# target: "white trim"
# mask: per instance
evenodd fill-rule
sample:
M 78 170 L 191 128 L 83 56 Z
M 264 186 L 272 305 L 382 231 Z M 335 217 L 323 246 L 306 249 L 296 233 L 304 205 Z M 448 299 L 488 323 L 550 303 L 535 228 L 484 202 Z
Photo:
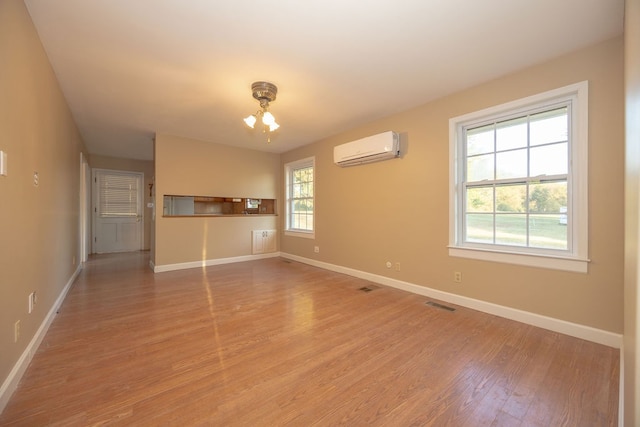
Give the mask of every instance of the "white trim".
M 619 356 L 620 358 L 619 381 L 619 393 L 618 416 L 618 427 L 624 427 L 624 391 L 624 372 L 625 368 L 624 349 L 624 339 L 620 348 Z
M 91 246 L 91 238 L 89 230 L 90 219 L 91 217 L 90 211 L 91 205 L 91 171 L 87 159 L 83 152 L 80 152 L 79 200 L 79 233 L 80 237 L 78 262 L 81 264 L 87 261 L 89 250 Z
M 154 273 L 159 273 L 171 271 L 195 268 L 201 268 L 209 266 L 219 265 L 233 263 L 249 261 L 277 257 L 281 256 L 279 252 L 273 252 L 271 253 L 241 256 L 234 257 L 213 259 L 181 263 L 160 265 L 155 265 L 150 260 L 150 266 Z
M 494 262 L 504 262 L 512 264 L 551 269 L 575 272 L 580 273 L 587 273 L 590 260 L 561 257 L 547 256 L 539 254 L 528 254 L 512 252 L 505 252 L 463 247 L 449 247 L 449 255 L 452 256 Z
M 615 333 L 595 328 L 537 314 L 442 291 L 362 271 L 310 259 L 287 253 L 281 253 L 282 257 L 328 270 L 345 274 L 428 297 L 498 316 L 545 329 L 619 349 L 622 344 L 622 334 Z
M 449 119 L 449 255 L 475 259 L 509 263 L 584 273 L 588 272 L 588 80 L 466 114 Z M 461 126 L 473 123 L 479 123 L 502 114 L 512 114 L 524 112 L 531 108 L 560 101 L 571 101 L 571 115 L 576 118 L 571 120 L 571 139 L 569 161 L 569 173 L 570 193 L 567 201 L 571 214 L 571 227 L 568 231 L 568 239 L 569 249 L 560 256 L 548 256 L 545 252 L 531 249 L 517 253 L 500 246 L 486 250 L 459 241 L 462 230 L 461 210 L 459 206 L 463 204 L 460 177 L 464 160 L 461 150 Z
M 0 388 L 0 414 L 3 411 L 17 387 L 22 377 L 26 371 L 38 348 L 45 336 L 59 309 L 72 285 L 82 269 L 82 264 L 80 263 L 68 281 L 35 334 L 14 366 Z
M 313 232 L 307 231 L 303 231 L 285 230 L 284 233 L 286 236 L 304 238 L 311 239 L 315 239 L 315 233 Z
M 317 181 L 317 172 L 315 162 L 315 156 L 311 156 L 309 157 L 286 163 L 284 166 L 285 204 L 284 234 L 288 236 L 315 239 L 316 217 L 315 192 Z M 312 230 L 306 230 L 290 229 L 290 223 L 291 219 L 290 202 L 291 195 L 290 192 L 292 170 L 297 169 L 304 168 L 310 166 L 313 170 L 313 195 L 312 197 L 314 206 L 313 215 L 313 221 Z

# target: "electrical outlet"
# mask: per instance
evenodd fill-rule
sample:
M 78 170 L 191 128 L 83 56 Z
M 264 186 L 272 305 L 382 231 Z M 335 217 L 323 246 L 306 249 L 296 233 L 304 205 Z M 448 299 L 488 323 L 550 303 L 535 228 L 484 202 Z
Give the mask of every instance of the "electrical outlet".
M 395 270 L 399 272 L 400 270 L 400 262 L 396 262 L 395 266 Z
M 18 342 L 19 336 L 20 338 L 20 320 L 17 320 L 14 324 L 14 342 Z
M 459 283 L 463 282 L 462 281 L 462 276 L 461 272 L 456 271 L 455 273 L 454 271 L 454 282 Z
M 314 252 L 317 253 L 321 252 L 320 251 L 320 250 L 319 246 L 315 246 L 314 248 Z

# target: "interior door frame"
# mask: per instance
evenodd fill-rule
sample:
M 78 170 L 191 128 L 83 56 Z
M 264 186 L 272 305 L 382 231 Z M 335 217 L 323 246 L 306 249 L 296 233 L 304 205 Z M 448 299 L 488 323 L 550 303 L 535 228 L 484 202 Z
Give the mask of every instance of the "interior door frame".
M 91 253 L 97 253 L 96 249 L 97 211 L 99 192 L 97 188 L 97 174 L 100 172 L 136 175 L 140 180 L 141 185 L 138 188 L 138 192 L 137 196 L 138 202 L 138 207 L 141 231 L 137 250 L 144 250 L 144 232 L 145 228 L 144 207 L 144 172 L 122 170 L 99 168 L 92 168 L 91 171 L 92 202 L 91 211 L 92 224 L 91 241 Z
M 81 266 L 87 261 L 91 246 L 91 234 L 89 225 L 91 216 L 90 202 L 91 198 L 91 171 L 86 157 L 83 152 L 80 152 L 80 204 L 79 208 L 80 212 L 80 229 L 79 262 Z

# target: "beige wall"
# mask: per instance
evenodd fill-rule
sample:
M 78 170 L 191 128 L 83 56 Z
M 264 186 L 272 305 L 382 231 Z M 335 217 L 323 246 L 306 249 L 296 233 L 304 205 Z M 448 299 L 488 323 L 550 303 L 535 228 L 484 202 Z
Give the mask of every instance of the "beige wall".
M 476 299 L 622 334 L 623 252 L 623 42 L 619 38 L 484 84 L 397 115 L 386 118 L 284 154 L 281 163 L 316 155 L 316 240 L 281 236 L 282 252 L 388 277 Z M 449 146 L 448 119 L 464 114 L 577 82 L 589 79 L 589 168 L 589 254 L 592 261 L 587 274 L 583 274 L 450 257 L 447 250 L 449 218 Z M 404 148 L 400 159 L 347 168 L 339 168 L 332 163 L 332 146 L 387 130 L 400 132 Z M 386 268 L 385 261 L 400 262 L 401 272 Z M 463 282 L 459 284 L 453 282 L 453 271 L 462 271 Z M 313 246 L 320 246 L 320 253 L 314 254 Z
M 8 176 L 0 178 L 0 312 L 0 383 L 3 383 L 77 268 L 79 257 L 80 152 L 85 149 L 24 4 L 21 0 L 1 0 L 0 5 L 0 121 L 0 149 L 8 154 Z M 37 291 L 38 303 L 33 313 L 28 314 L 28 294 Z M 21 335 L 18 342 L 14 343 L 14 322 L 21 321 Z M 39 185 L 34 187 L 33 174 L 38 171 Z
M 282 164 L 315 154 L 317 174 L 317 219 L 315 240 L 280 236 L 281 251 L 389 277 L 477 299 L 619 333 L 623 331 L 624 180 L 623 89 L 623 42 L 616 39 L 337 135 L 281 156 L 161 134 L 155 138 L 156 216 L 145 242 L 151 241 L 155 265 L 162 265 L 241 256 L 251 254 L 251 230 L 282 228 L 284 217 L 162 218 L 162 194 L 277 198 L 282 205 Z M 590 263 L 588 275 L 448 257 L 448 118 L 584 80 L 590 81 Z M 0 178 L 0 236 L 5 244 L 0 249 L 0 382 L 6 378 L 76 269 L 79 256 L 79 153 L 85 149 L 23 3 L 19 0 L 1 0 L 0 5 L 0 55 L 3 65 L 0 81 L 0 149 L 8 153 L 9 176 Z M 637 248 L 638 192 L 627 199 L 627 225 L 630 220 L 636 234 L 627 239 L 625 346 L 625 379 L 628 425 L 636 425 L 640 416 L 634 400 L 639 388 L 638 336 Z M 404 146 L 402 159 L 343 169 L 332 164 L 332 146 L 385 130 L 401 132 Z M 638 105 L 637 40 L 627 36 L 627 53 L 634 52 L 627 64 L 627 106 Z M 130 162 L 91 156 L 91 167 L 136 170 Z M 637 154 L 638 128 L 627 129 L 627 152 Z M 638 187 L 639 163 L 628 164 L 627 185 Z M 27 314 L 27 295 L 36 290 L 40 300 L 33 314 Z M 638 33 L 638 2 L 627 0 L 635 12 L 629 19 Z M 21 320 L 21 340 L 13 343 L 13 323 Z M 401 262 L 401 272 L 387 270 L 385 261 Z M 463 273 L 463 284 L 452 282 L 453 270 Z M 39 172 L 39 187 L 33 186 L 33 171 Z M 312 246 L 320 246 L 320 253 L 315 254 Z
M 144 225 L 144 249 L 149 251 L 150 247 L 151 224 L 152 208 L 147 208 L 147 204 L 150 203 L 152 198 L 149 189 L 149 185 L 153 182 L 154 172 L 154 162 L 141 160 L 117 158 L 92 154 L 90 157 L 90 166 L 94 169 L 107 169 L 123 171 L 140 172 L 144 174 L 144 205 L 143 209 Z
M 625 250 L 624 337 L 624 426 L 640 426 L 640 353 L 640 292 L 638 292 L 640 277 L 639 269 L 640 219 L 640 0 L 627 0 L 625 4 L 625 77 L 626 105 L 626 161 Z
M 277 229 L 277 216 L 267 216 L 162 218 L 162 195 L 188 195 L 251 198 L 278 198 L 280 174 L 279 155 L 162 134 L 157 134 L 155 141 L 155 195 L 157 200 L 155 223 L 155 249 L 152 253 L 152 260 L 157 266 L 251 255 L 251 230 Z

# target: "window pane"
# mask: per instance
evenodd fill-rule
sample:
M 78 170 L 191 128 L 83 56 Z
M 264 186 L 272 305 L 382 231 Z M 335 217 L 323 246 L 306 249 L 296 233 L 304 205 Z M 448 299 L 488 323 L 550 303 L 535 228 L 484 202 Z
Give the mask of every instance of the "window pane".
M 467 130 L 466 134 L 467 146 L 467 156 L 492 152 L 494 151 L 494 124 Z
M 301 199 L 299 200 L 295 200 L 293 203 L 293 212 L 298 213 L 302 212 L 305 213 L 309 212 L 313 212 L 313 201 L 310 199 Z
M 567 181 L 560 181 L 558 182 L 549 182 L 534 184 L 530 185 L 529 210 L 532 213 L 555 213 L 559 214 L 566 211 L 567 201 Z
M 496 215 L 496 244 L 512 245 L 519 246 L 526 246 L 527 240 L 526 214 L 505 214 L 501 215 Z
M 291 219 L 291 224 L 290 229 L 306 230 L 313 230 L 313 214 L 301 213 L 293 213 Z
M 530 176 L 534 177 L 542 175 L 563 175 L 568 173 L 568 143 L 562 143 L 531 148 L 530 153 Z
M 300 229 L 300 215 L 298 214 L 292 214 L 291 223 L 291 228 L 296 229 Z
M 493 187 L 472 187 L 467 189 L 466 208 L 468 212 L 493 212 Z
M 568 111 L 567 106 L 559 109 L 553 110 L 531 115 L 530 122 L 530 145 L 538 145 L 551 143 L 568 141 Z
M 310 196 L 309 191 L 309 183 L 302 183 L 300 187 L 300 197 L 308 197 Z
M 522 177 L 527 177 L 527 150 L 525 149 L 496 153 L 496 179 L 504 179 Z
M 476 243 L 484 243 L 493 244 L 493 214 L 466 214 L 466 241 Z
M 136 176 L 121 174 L 112 174 L 104 173 L 100 175 L 99 184 L 99 213 L 101 217 L 121 216 L 130 217 L 134 217 L 138 215 L 138 201 L 137 197 L 138 187 L 138 177 Z
M 492 179 L 494 178 L 494 154 L 489 154 L 487 155 L 481 155 L 467 158 L 467 182 L 473 182 Z
M 294 170 L 292 174 L 294 183 L 298 183 L 311 181 L 313 177 L 313 168 L 312 168 L 306 167 L 308 168 L 303 168 Z
M 525 117 L 518 118 L 498 123 L 496 131 L 496 150 L 501 151 L 518 148 L 523 148 L 527 146 L 527 118 Z
M 526 185 L 522 184 L 518 185 L 505 185 L 496 187 L 496 212 L 525 212 L 526 200 Z
M 567 225 L 562 223 L 561 214 L 546 215 L 540 214 L 535 215 L 530 215 L 530 227 L 529 231 L 530 239 L 530 246 L 540 248 L 565 250 L 568 248 L 567 237 Z

